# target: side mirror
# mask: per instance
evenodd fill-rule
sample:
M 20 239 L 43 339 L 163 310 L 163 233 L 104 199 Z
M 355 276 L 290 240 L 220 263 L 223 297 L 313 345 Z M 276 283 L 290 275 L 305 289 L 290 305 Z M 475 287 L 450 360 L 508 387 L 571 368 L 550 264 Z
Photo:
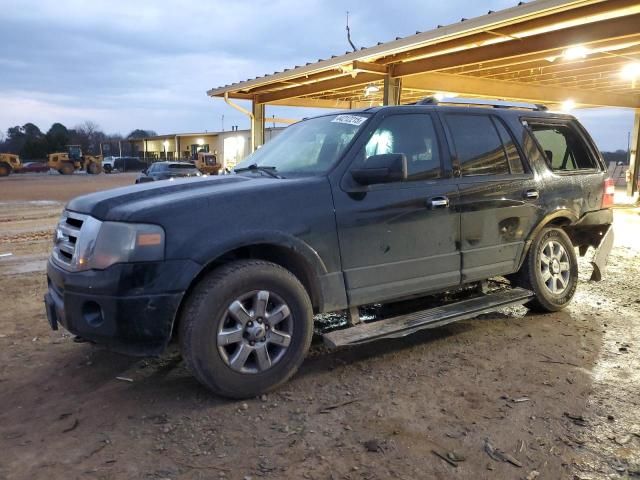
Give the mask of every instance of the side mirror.
M 363 168 L 355 169 L 351 171 L 351 175 L 356 182 L 362 185 L 367 185 L 405 181 L 407 178 L 407 159 L 405 155 L 400 153 L 384 154 L 368 157 Z
M 140 172 L 143 174 L 147 174 L 147 169 L 144 169 Z

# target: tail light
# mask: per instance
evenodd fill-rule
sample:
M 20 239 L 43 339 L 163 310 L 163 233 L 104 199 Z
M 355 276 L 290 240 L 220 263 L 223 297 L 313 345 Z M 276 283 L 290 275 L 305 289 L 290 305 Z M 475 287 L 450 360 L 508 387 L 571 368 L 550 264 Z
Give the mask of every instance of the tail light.
M 602 208 L 606 208 L 611 207 L 614 203 L 615 185 L 613 180 L 607 177 L 604 182 L 604 188 L 602 202 Z

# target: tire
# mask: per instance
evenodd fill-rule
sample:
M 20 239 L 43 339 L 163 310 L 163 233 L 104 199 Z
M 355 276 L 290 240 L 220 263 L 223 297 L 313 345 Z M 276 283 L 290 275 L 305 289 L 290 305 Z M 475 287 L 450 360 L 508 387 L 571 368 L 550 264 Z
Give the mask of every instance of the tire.
M 87 167 L 86 169 L 88 174 L 97 174 L 101 173 L 101 169 L 100 165 L 96 164 L 95 162 L 91 162 Z
M 59 171 L 62 175 L 69 175 L 73 174 L 75 170 L 74 165 L 70 162 L 64 162 L 61 167 Z
M 511 283 L 534 292 L 535 298 L 525 305 L 532 310 L 544 312 L 556 312 L 566 307 L 574 296 L 578 282 L 578 266 L 575 251 L 570 239 L 563 230 L 555 228 L 545 228 L 540 233 L 531 246 L 521 270 L 513 278 Z
M 8 164 L 4 163 L 0 163 L 0 177 L 5 177 L 10 175 L 12 171 L 12 169 Z
M 109 166 L 108 164 L 103 166 L 103 170 L 106 174 L 110 174 L 112 172 L 112 168 L 110 164 Z
M 179 324 L 179 338 L 182 354 L 188 367 L 198 381 L 215 393 L 229 398 L 249 398 L 277 388 L 291 377 L 302 363 L 311 343 L 313 331 L 313 314 L 309 296 L 300 281 L 289 271 L 275 264 L 259 260 L 241 260 L 224 265 L 210 273 L 198 283 L 186 302 Z

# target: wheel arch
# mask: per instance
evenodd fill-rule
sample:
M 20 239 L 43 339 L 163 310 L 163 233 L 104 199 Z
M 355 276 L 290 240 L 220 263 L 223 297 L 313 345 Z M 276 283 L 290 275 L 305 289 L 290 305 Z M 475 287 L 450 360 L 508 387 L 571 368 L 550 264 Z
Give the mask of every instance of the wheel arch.
M 288 270 L 301 282 L 308 294 L 315 313 L 320 310 L 324 302 L 324 296 L 319 276 L 327 273 L 324 263 L 313 249 L 300 240 L 293 238 L 272 237 L 268 239 L 264 237 L 260 240 L 256 239 L 248 239 L 231 248 L 221 248 L 209 256 L 207 261 L 202 262 L 203 266 L 193 279 L 184 294 L 174 320 L 171 337 L 175 337 L 184 306 L 195 287 L 210 272 L 223 265 L 234 261 L 247 259 L 264 260 L 278 265 Z
M 564 230 L 568 227 L 575 224 L 578 220 L 578 216 L 570 210 L 566 209 L 559 209 L 544 217 L 532 231 L 525 242 L 521 257 L 518 264 L 518 271 L 521 267 L 526 258 L 532 243 L 544 228 L 553 227 L 557 227 Z

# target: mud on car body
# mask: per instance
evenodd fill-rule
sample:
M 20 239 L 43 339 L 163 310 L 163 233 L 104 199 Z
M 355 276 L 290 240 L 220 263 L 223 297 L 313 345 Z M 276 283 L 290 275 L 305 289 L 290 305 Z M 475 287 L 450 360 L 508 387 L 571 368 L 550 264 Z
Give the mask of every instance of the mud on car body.
M 554 311 L 567 306 L 577 287 L 576 247 L 582 255 L 590 247 L 597 247 L 595 275 L 599 277 L 612 243 L 611 188 L 601 156 L 591 138 L 574 117 L 537 109 L 446 106 L 427 103 L 423 105 L 384 107 L 321 116 L 296 123 L 237 166 L 234 175 L 150 183 L 82 196 L 69 202 L 57 228 L 55 245 L 48 265 L 48 290 L 45 300 L 51 327 L 62 326 L 81 337 L 133 355 L 160 355 L 172 340 L 179 342 L 185 361 L 198 380 L 215 392 L 232 397 L 252 396 L 277 387 L 295 373 L 311 343 L 314 313 L 349 310 L 356 325 L 359 305 L 391 302 L 470 287 L 498 275 L 511 279 L 512 292 L 481 296 L 453 306 L 445 319 L 446 309 L 372 324 L 361 323 L 327 337 L 332 346 L 402 335 L 512 303 L 525 303 L 532 309 Z

